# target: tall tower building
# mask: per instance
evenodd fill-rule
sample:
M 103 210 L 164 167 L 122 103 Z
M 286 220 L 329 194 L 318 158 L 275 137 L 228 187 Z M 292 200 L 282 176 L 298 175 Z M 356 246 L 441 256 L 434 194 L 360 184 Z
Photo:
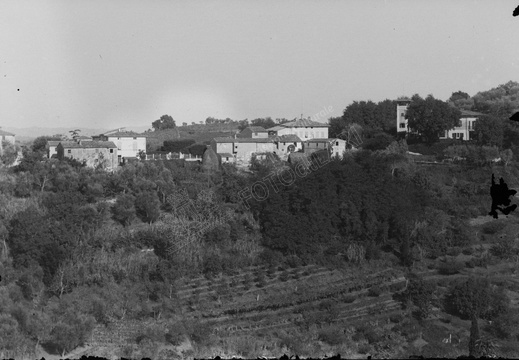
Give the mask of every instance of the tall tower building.
M 408 122 L 406 118 L 405 117 L 407 110 L 408 107 L 411 101 L 410 99 L 406 98 L 400 98 L 398 99 L 397 100 L 397 114 L 396 118 L 397 124 L 396 123 L 397 129 L 397 133 L 408 132 Z

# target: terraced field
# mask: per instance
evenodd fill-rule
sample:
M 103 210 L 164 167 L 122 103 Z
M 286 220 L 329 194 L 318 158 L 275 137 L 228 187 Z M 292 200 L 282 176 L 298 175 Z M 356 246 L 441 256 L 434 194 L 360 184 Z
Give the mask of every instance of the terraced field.
M 177 296 L 181 307 L 182 320 L 194 320 L 210 329 L 212 333 L 221 337 L 249 335 L 283 330 L 287 331 L 305 328 L 356 323 L 367 317 L 373 318 L 381 314 L 387 317 L 391 312 L 399 310 L 400 304 L 392 299 L 392 292 L 402 289 L 405 285 L 405 279 L 402 273 L 391 269 L 385 269 L 371 273 L 367 268 L 364 275 L 337 271 L 311 265 L 292 269 L 278 269 L 274 271 L 261 267 L 251 267 L 235 275 L 223 276 L 210 280 L 203 278 L 192 279 L 178 286 Z M 133 341 L 145 323 L 120 321 L 106 326 L 97 326 L 87 346 L 91 348 L 112 346 L 121 347 Z M 167 321 L 158 320 L 150 322 L 166 330 Z M 369 296 L 370 288 L 379 287 L 381 294 L 377 296 Z

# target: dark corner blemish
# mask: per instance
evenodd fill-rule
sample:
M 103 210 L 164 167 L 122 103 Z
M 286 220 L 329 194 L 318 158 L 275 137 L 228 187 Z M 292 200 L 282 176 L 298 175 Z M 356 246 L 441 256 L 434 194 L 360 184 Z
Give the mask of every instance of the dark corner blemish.
M 519 6 L 517 6 L 513 12 L 513 15 L 514 17 L 519 15 Z
M 519 112 L 516 112 L 516 113 L 512 115 L 509 119 L 513 121 L 519 121 Z
M 492 199 L 491 211 L 488 213 L 496 219 L 498 218 L 497 209 L 505 215 L 509 214 L 517 208 L 517 204 L 510 205 L 511 201 L 508 197 L 513 196 L 518 192 L 515 190 L 510 190 L 502 177 L 500 179 L 499 184 L 495 184 L 495 177 L 492 173 L 492 183 L 490 191 Z M 504 205 L 504 208 L 499 207 Z

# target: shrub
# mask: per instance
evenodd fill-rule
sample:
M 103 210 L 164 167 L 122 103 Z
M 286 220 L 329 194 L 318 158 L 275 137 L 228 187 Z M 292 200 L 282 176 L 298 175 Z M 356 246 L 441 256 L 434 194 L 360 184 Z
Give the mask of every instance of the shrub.
M 439 269 L 438 269 L 440 274 L 445 275 L 451 275 L 459 273 L 461 269 L 463 269 L 465 265 L 462 262 L 450 260 L 440 264 Z
M 346 296 L 345 296 L 343 300 L 346 303 L 352 303 L 356 300 L 356 296 L 350 294 Z
M 358 348 L 358 352 L 361 354 L 367 354 L 369 353 L 371 348 L 370 347 L 368 344 L 361 344 Z
M 465 247 L 462 251 L 463 254 L 466 255 L 471 255 L 475 252 L 474 251 L 472 247 Z
M 482 232 L 485 234 L 493 235 L 500 231 L 503 227 L 503 226 L 502 222 L 498 221 L 492 221 L 484 224 L 482 228 Z
M 246 273 L 245 278 L 244 276 L 243 283 L 244 287 L 246 290 L 250 289 L 252 282 L 252 275 L 251 277 L 250 273 Z
M 284 269 L 279 277 L 280 280 L 284 282 L 288 281 L 289 277 L 290 276 L 288 271 L 285 268 L 285 271 Z
M 399 314 L 394 314 L 389 317 L 389 320 L 393 323 L 399 323 L 404 319 L 403 315 Z
M 333 327 L 333 328 L 324 329 L 319 332 L 318 337 L 319 340 L 333 346 L 338 345 L 342 343 L 346 340 L 345 335 L 337 328 Z
M 447 251 L 447 255 L 455 257 L 461 254 L 461 248 L 457 246 L 455 246 L 450 248 Z
M 380 286 L 376 285 L 375 285 L 371 287 L 370 288 L 368 291 L 368 296 L 377 297 L 381 295 L 383 291 L 382 290 Z
M 475 259 L 470 259 L 469 261 L 465 262 L 466 269 L 467 268 L 474 268 L 476 265 L 475 261 L 473 260 Z
M 489 250 L 490 254 L 499 258 L 500 259 L 506 259 L 513 255 L 513 254 L 517 253 L 517 249 L 515 248 L 514 247 L 514 241 L 510 239 L 506 239 L 508 240 L 502 240 L 492 245 L 490 249 Z

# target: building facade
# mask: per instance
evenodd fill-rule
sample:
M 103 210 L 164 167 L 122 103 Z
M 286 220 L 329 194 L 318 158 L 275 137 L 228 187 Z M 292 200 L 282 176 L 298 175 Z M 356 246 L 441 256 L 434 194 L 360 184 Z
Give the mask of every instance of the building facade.
M 296 135 L 282 135 L 280 136 L 265 138 L 216 138 L 211 141 L 211 146 L 214 151 L 222 157 L 222 162 L 249 162 L 254 154 L 274 153 L 281 159 L 286 159 L 291 152 L 294 152 L 302 149 L 302 141 Z M 234 159 L 230 159 L 231 155 Z
M 88 141 L 84 142 L 64 141 L 55 146 L 58 159 L 62 159 L 66 157 L 74 159 L 85 163 L 86 166 L 95 168 L 96 167 L 100 167 L 109 170 L 115 170 L 119 164 L 118 157 L 118 151 L 117 147 L 113 142 L 107 141 Z
M 269 136 L 295 135 L 304 141 L 309 139 L 318 138 L 328 138 L 329 134 L 328 132 L 329 128 L 329 124 L 322 123 L 318 122 L 308 119 L 300 119 L 295 121 L 289 122 L 267 129 Z
M 335 138 L 331 138 L 329 139 L 314 139 L 308 140 L 303 143 L 303 152 L 309 154 L 321 150 L 330 150 L 330 157 L 337 157 L 342 158 L 347 150 L 347 141 L 341 139 Z
M 94 137 L 92 139 L 99 141 L 109 141 L 114 143 L 117 147 L 119 164 L 123 162 L 127 159 L 136 159 L 140 151 L 146 151 L 146 136 L 132 131 L 125 131 L 124 128 L 119 128 Z
M 250 126 L 252 127 L 248 127 L 243 130 L 238 134 L 237 135 L 238 138 L 267 138 L 268 136 L 268 131 L 262 127 L 260 126 Z
M 475 122 L 482 114 L 477 112 L 462 110 L 461 111 L 460 125 L 446 131 L 439 139 L 448 139 L 471 140 Z M 405 117 L 411 100 L 405 98 L 397 100 L 397 115 L 396 119 L 397 127 L 397 133 L 409 133 L 408 121 Z
M 15 143 L 15 134 L 10 133 L 2 130 L 0 128 L 0 146 L 3 141 L 6 141 L 14 145 Z
M 460 125 L 452 129 L 446 131 L 444 135 L 439 138 L 441 139 L 450 139 L 469 140 L 473 140 L 473 136 L 474 126 L 476 121 L 482 114 L 477 112 L 462 110 L 462 115 L 460 119 Z

